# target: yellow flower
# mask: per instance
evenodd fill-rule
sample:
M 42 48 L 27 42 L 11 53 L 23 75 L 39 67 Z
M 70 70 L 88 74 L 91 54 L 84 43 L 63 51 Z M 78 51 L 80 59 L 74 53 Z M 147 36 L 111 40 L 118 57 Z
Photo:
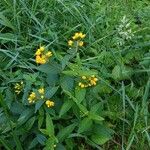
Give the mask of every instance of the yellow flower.
M 30 95 L 30 96 L 32 99 L 36 98 L 36 96 L 35 92 L 32 92 Z
M 73 40 L 69 40 L 68 43 L 69 46 L 73 46 L 74 41 L 76 41 L 78 46 L 82 47 L 84 44 L 83 40 L 82 42 L 81 39 L 85 38 L 86 35 L 81 32 L 76 32 L 72 37 Z
M 54 106 L 54 102 L 49 100 L 48 100 L 44 103 L 48 106 L 46 107 L 53 107 Z
M 36 96 L 35 92 L 33 92 L 29 95 L 28 99 L 29 103 L 34 103 L 36 98 Z
M 28 99 L 29 103 L 34 103 L 35 101 L 35 99 L 32 99 L 30 96 Z
M 86 35 L 80 32 L 79 35 L 79 37 L 83 39 L 83 37 L 84 39 Z
M 46 62 L 47 61 L 43 58 L 41 61 L 41 64 L 45 64 Z
M 52 146 L 55 147 L 56 147 L 56 145 Z
M 83 78 L 84 80 L 88 78 L 86 76 L 82 76 L 82 80 Z
M 41 95 L 41 99 L 44 99 L 44 97 L 45 96 Z
M 36 57 L 36 63 L 40 63 L 41 62 L 41 58 L 38 54 Z
M 82 84 L 80 81 L 78 85 L 81 86 Z
M 52 56 L 52 52 L 50 51 L 49 50 L 46 54 L 46 57 L 51 57 Z
M 90 84 L 88 84 L 88 86 L 93 86 Z
M 79 33 L 74 33 L 76 34 L 72 37 L 73 39 L 74 40 L 75 40 L 79 38 Z
M 77 38 L 74 36 L 71 38 L 74 40 Z
M 45 49 L 45 47 L 43 46 L 42 47 L 41 45 L 40 50 L 42 53 Z
M 92 85 L 96 85 L 98 83 L 96 83 L 98 80 L 97 76 L 96 78 L 95 75 L 92 75 L 90 81 L 90 82 Z
M 37 64 L 45 64 L 48 60 L 48 58 L 52 56 L 52 52 L 50 51 L 46 52 L 48 51 L 44 52 L 45 51 L 45 47 L 43 46 L 41 46 L 36 52 L 35 54 L 36 56 L 35 60 Z
M 69 40 L 68 43 L 69 46 L 72 46 L 73 45 L 73 41 L 71 40 Z
M 92 79 L 96 82 L 98 81 L 98 78 L 94 77 L 96 78 Z
M 21 88 L 19 84 L 17 83 L 16 83 L 14 88 L 16 89 L 20 89 Z
M 36 63 L 41 64 L 45 64 L 46 63 L 46 59 L 44 55 L 43 54 L 41 58 L 38 54 L 36 57 Z
M 80 87 L 83 88 L 86 86 L 83 84 L 82 83 Z
M 76 35 L 74 36 L 79 37 L 79 33 L 78 32 L 74 34 Z
M 96 82 L 93 80 L 92 80 L 89 82 L 93 85 L 96 85 Z
M 99 78 L 95 77 L 95 75 L 90 75 L 92 76 L 87 76 L 89 77 L 85 76 L 80 77 L 84 80 L 86 81 L 84 83 L 80 82 L 79 81 L 78 86 L 82 87 L 80 88 L 85 88 L 89 87 L 94 86 L 97 84 L 98 79 Z
M 38 49 L 35 54 L 36 55 L 41 55 L 41 51 L 42 50 Z
M 84 34 L 83 34 L 80 36 L 82 39 L 85 38 L 86 35 Z
M 40 88 L 38 91 L 40 94 L 44 94 L 45 91 L 44 88 Z
M 83 41 L 79 41 L 78 44 L 81 48 L 82 47 L 84 43 Z
M 46 60 L 47 59 L 46 55 L 42 55 L 41 57 L 44 61 L 44 58 Z
M 15 89 L 15 93 L 18 94 L 20 94 L 21 90 L 22 92 L 23 86 L 23 81 L 19 82 L 21 83 L 16 83 L 14 89 Z
M 19 90 L 15 90 L 16 95 L 17 94 L 20 94 L 21 91 Z

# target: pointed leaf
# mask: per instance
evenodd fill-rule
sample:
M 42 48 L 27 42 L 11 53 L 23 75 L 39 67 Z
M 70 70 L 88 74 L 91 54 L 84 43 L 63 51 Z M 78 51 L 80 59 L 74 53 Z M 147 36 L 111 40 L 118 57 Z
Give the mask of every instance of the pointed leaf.
M 49 114 L 47 112 L 46 117 L 46 129 L 49 135 L 49 136 L 54 135 L 54 128 L 52 120 Z
M 73 101 L 69 100 L 66 100 L 62 106 L 59 114 L 60 117 L 66 113 L 72 106 L 73 105 Z
M 72 132 L 76 126 L 78 124 L 74 123 L 66 127 L 59 131 L 58 135 L 57 136 L 57 137 L 60 143 L 61 142 L 64 140 L 66 140 L 64 139 L 68 137 L 71 132 L 72 134 Z
M 81 103 L 85 98 L 86 93 L 86 89 L 84 89 L 86 88 L 82 89 L 78 87 L 75 89 L 75 96 L 78 102 Z
M 79 125 L 78 133 L 81 133 L 88 130 L 90 127 L 91 129 L 92 124 L 92 120 L 89 118 L 87 117 L 83 119 Z

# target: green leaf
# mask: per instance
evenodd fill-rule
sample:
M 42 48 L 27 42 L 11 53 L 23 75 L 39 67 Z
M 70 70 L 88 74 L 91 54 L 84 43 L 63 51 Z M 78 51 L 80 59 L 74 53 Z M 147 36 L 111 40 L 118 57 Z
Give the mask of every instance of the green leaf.
M 79 106 L 80 111 L 86 115 L 88 115 L 88 111 L 89 112 L 85 106 L 81 104 L 77 103 L 78 108 Z
M 16 39 L 16 35 L 15 34 L 7 33 L 0 33 L 0 37 L 1 43 L 2 44 L 12 41 L 14 41 Z
M 100 108 L 101 110 L 101 104 L 102 106 L 101 102 L 100 102 L 96 104 L 91 107 L 91 111 L 92 113 L 96 113 Z
M 77 76 L 78 74 L 78 73 L 74 71 L 69 70 L 67 71 L 63 71 L 62 73 L 69 76 Z
M 3 148 L 5 148 L 7 150 L 13 150 L 13 147 L 12 149 L 10 143 L 9 143 L 2 137 L 0 137 L 0 144 L 2 144 Z
M 86 76 L 97 75 L 97 72 L 93 70 L 94 71 L 90 70 L 82 70 L 78 68 L 74 70 L 68 70 L 61 72 L 64 74 L 70 76 Z
M 99 125 L 95 125 L 95 127 L 93 129 L 93 135 L 91 137 L 92 141 L 93 141 L 97 144 L 102 145 L 107 142 L 107 141 L 111 139 L 112 130 L 111 130 L 105 126 L 103 125 L 97 124 Z
M 43 133 L 45 135 L 49 135 L 49 132 L 45 129 L 39 129 L 41 133 Z
M 22 112 L 27 108 L 23 106 L 22 103 L 16 102 L 16 101 L 11 104 L 11 108 L 10 109 L 12 113 L 18 114 L 22 114 Z
M 49 136 L 54 135 L 54 126 L 51 118 L 49 114 L 47 112 L 46 117 L 46 129 L 49 135 Z
M 131 68 L 128 67 L 123 65 L 122 66 L 116 65 L 112 71 L 112 77 L 116 80 L 118 80 L 129 79 L 132 74 L 132 72 Z
M 24 104 L 28 104 L 28 102 L 27 98 L 29 94 L 29 92 L 31 88 L 32 82 L 28 81 L 27 80 L 25 87 L 24 88 L 22 101 Z
M 73 131 L 77 124 L 78 123 L 74 123 L 60 130 L 57 136 L 57 137 L 60 143 L 61 142 L 64 140 L 66 139 L 64 138 L 67 138 L 72 131 Z
M 33 110 L 31 109 L 27 109 L 23 111 L 18 120 L 18 125 L 22 125 L 23 124 L 32 116 L 33 112 Z
M 112 76 L 115 80 L 116 78 L 116 80 L 121 78 L 121 71 L 120 66 L 117 65 L 117 67 L 116 65 L 112 71 Z
M 15 29 L 11 22 L 10 23 L 9 19 L 7 19 L 1 12 L 0 14 L 0 24 L 1 24 L 14 30 Z
M 54 62 L 50 62 L 52 63 L 48 63 L 43 65 L 38 66 L 36 69 L 44 73 L 51 74 L 57 74 L 61 72 L 61 67 L 58 63 Z
M 97 71 L 93 70 L 79 70 L 78 72 L 79 76 L 88 76 L 97 75 Z
M 32 73 L 28 74 L 24 74 L 23 77 L 27 82 L 28 84 L 28 82 L 33 83 L 37 81 L 37 77 L 39 76 L 39 73 L 35 73 L 31 74 Z
M 25 125 L 25 128 L 27 131 L 31 129 L 36 119 L 37 118 L 33 117 L 29 119 Z
M 46 87 L 46 92 L 45 97 L 47 98 L 51 98 L 57 91 L 59 87 L 48 87 L 47 89 Z
M 63 90 L 68 91 L 72 92 L 71 91 L 73 90 L 74 86 L 74 78 L 66 76 L 63 76 L 60 81 L 61 86 Z
M 58 144 L 57 145 L 56 150 L 66 150 L 66 148 L 60 143 Z
M 65 67 L 69 64 L 69 60 L 72 58 L 73 58 L 74 55 L 71 55 L 69 54 L 65 56 L 64 57 L 61 62 L 62 64 L 62 69 L 63 71 Z
M 88 117 L 84 118 L 80 123 L 79 126 L 78 133 L 81 133 L 88 130 L 90 127 L 91 129 L 92 124 L 92 120 Z
M 46 137 L 41 134 L 37 134 L 37 138 L 38 142 L 42 145 L 44 145 L 46 140 L 47 140 Z
M 75 89 L 75 96 L 79 104 L 80 103 L 85 99 L 86 92 L 86 89 L 84 88 L 82 89 L 78 87 Z
M 40 100 L 36 102 L 35 107 L 35 113 L 40 109 L 44 102 L 44 100 Z
M 10 88 L 7 88 L 6 91 L 6 103 L 9 108 L 11 107 L 12 102 L 14 98 L 14 96 Z
M 100 116 L 96 114 L 90 112 L 88 115 L 92 120 L 99 121 L 103 121 L 105 119 Z
M 87 111 L 86 107 L 83 106 L 82 105 L 77 103 L 77 99 L 69 92 L 68 91 L 64 91 L 65 94 L 68 96 L 69 96 L 70 99 L 72 99 L 77 105 L 73 105 L 72 109 L 73 108 L 73 111 L 77 118 L 78 116 L 80 116 L 80 113 L 79 110 L 82 110 L 83 113 L 88 113 L 88 111 Z M 77 106 L 77 109 L 74 107 Z M 77 110 L 79 108 L 79 110 Z M 78 114 L 79 113 L 79 115 Z M 74 108 L 75 108 L 75 109 Z M 75 109 L 76 109 L 76 110 Z
M 54 145 L 55 139 L 54 139 L 50 137 L 46 142 L 46 147 L 42 150 L 54 150 Z
M 35 148 L 38 143 L 37 138 L 34 138 L 31 142 L 28 147 L 29 150 L 34 148 L 34 146 Z
M 73 105 L 73 101 L 69 100 L 66 100 L 63 104 L 60 111 L 59 116 L 60 117 L 66 113 L 72 106 Z
M 80 119 L 81 112 L 80 111 L 80 110 L 77 105 L 73 105 L 72 108 L 73 114 L 77 117 L 75 118 Z
M 7 107 L 3 98 L 2 94 L 0 92 L 0 103 L 4 110 L 4 112 L 7 118 L 9 125 L 8 127 L 10 127 L 12 132 L 12 136 L 14 140 L 16 145 L 16 149 L 19 150 L 23 150 L 21 143 L 17 135 L 16 136 L 16 131 L 13 130 L 13 125 L 10 117 L 8 112 Z M 30 117 L 29 115 L 28 117 Z
M 66 90 L 62 91 L 68 96 L 69 96 L 69 98 L 73 100 L 75 102 L 77 102 L 77 100 L 73 95 L 72 93 Z
M 58 74 L 50 73 L 46 75 L 48 76 L 47 77 L 46 81 L 50 86 L 54 87 L 57 83 L 59 80 L 59 78 Z
M 105 135 L 101 135 L 103 134 L 99 135 L 96 134 L 91 136 L 92 142 L 93 140 L 96 144 L 101 145 L 102 145 L 107 142 L 110 138 Z
M 38 128 L 40 129 L 44 121 L 44 111 L 42 107 L 41 109 L 39 109 L 38 122 Z
M 110 94 L 112 92 L 112 88 L 109 86 L 110 84 L 106 79 L 105 81 L 101 81 L 100 84 L 99 84 L 95 87 L 93 91 L 95 95 L 96 94 L 98 93 L 102 95 L 103 94 Z

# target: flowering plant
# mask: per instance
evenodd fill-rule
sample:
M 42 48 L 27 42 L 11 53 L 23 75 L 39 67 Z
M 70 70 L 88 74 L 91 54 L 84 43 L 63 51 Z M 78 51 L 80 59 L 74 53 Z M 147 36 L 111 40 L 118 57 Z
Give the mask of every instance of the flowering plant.
M 0 48 L 0 145 L 0 149 L 13 150 L 99 150 L 108 150 L 131 149 L 150 150 L 150 145 L 149 126 L 150 122 L 149 118 L 150 114 L 149 109 L 149 96 L 150 81 L 149 74 L 150 62 L 149 31 L 150 21 L 149 23 L 150 9 L 147 0 L 131 2 L 129 0 L 127 6 L 122 8 L 122 2 L 118 1 L 95 0 L 73 1 L 57 0 L 17 1 L 5 0 L 0 2 L 0 25 L 1 29 L 0 38 L 1 43 Z M 123 4 L 127 3 L 124 0 Z

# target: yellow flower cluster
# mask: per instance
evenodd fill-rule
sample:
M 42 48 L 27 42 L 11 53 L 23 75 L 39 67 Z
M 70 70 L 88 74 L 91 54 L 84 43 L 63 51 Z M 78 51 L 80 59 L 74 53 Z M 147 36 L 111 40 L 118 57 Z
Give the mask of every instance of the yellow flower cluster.
M 35 54 L 36 58 L 36 63 L 39 64 L 44 64 L 48 61 L 48 57 L 49 59 L 52 55 L 52 52 L 51 51 L 47 51 L 46 53 L 45 48 L 46 47 L 41 46 L 39 49 L 38 48 Z
M 48 100 L 44 103 L 48 106 L 46 107 L 53 107 L 54 106 L 54 102 L 50 100 Z
M 28 98 L 29 103 L 34 103 L 36 99 L 41 99 L 39 98 L 44 99 L 44 96 L 45 92 L 44 88 L 42 88 L 38 89 L 38 91 L 39 95 L 35 95 L 37 94 L 35 92 L 31 92 L 31 93 Z M 40 95 L 40 97 L 38 96 Z
M 31 92 L 31 93 L 28 98 L 29 103 L 34 103 L 36 99 L 36 95 L 35 92 Z
M 36 96 L 35 92 L 31 92 L 31 93 L 28 98 L 29 103 L 33 103 L 36 101 L 34 100 L 42 99 L 46 98 L 44 97 L 45 95 L 45 90 L 42 86 L 42 88 L 40 88 L 39 87 L 38 92 Z M 46 103 L 47 107 L 51 107 L 54 106 L 54 102 L 49 100 L 46 100 L 45 105 Z
M 40 88 L 39 90 L 38 88 L 39 95 L 40 93 L 40 98 L 43 99 L 44 99 L 44 96 L 45 92 L 44 88 Z
M 77 34 L 76 32 L 72 38 L 72 40 L 69 40 L 68 43 L 69 46 L 73 46 L 75 42 L 76 44 L 77 42 L 77 45 L 81 47 L 85 44 L 84 43 L 81 39 L 85 38 L 86 35 L 81 32 L 77 32 Z
M 99 78 L 95 77 L 95 75 L 93 75 L 89 77 L 83 76 L 82 77 L 83 82 L 79 82 L 78 86 L 79 84 L 79 87 L 83 88 L 92 87 L 90 86 L 95 86 L 97 83 L 98 79 Z
M 15 93 L 18 94 L 20 94 L 21 90 L 22 92 L 23 86 L 23 81 L 19 82 L 21 83 L 16 83 L 14 89 L 15 89 Z

